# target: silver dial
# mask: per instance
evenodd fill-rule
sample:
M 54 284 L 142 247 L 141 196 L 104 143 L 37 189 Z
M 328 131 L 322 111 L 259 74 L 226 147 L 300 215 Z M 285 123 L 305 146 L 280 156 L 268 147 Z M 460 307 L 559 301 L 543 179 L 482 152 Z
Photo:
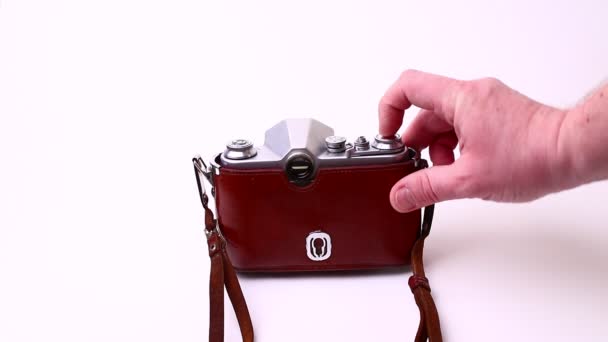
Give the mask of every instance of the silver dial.
M 370 144 L 368 140 L 367 140 L 365 136 L 359 136 L 355 141 L 355 149 L 358 151 L 362 151 L 369 150 L 370 146 Z
M 346 139 L 345 137 L 337 136 L 330 136 L 325 139 L 325 140 L 327 148 L 328 151 L 332 153 L 340 153 L 345 151 L 346 149 Z
M 246 159 L 253 157 L 257 154 L 257 150 L 253 147 L 253 143 L 248 140 L 244 139 L 235 139 L 230 142 L 226 145 L 226 149 L 225 154 L 226 158 L 235 160 Z

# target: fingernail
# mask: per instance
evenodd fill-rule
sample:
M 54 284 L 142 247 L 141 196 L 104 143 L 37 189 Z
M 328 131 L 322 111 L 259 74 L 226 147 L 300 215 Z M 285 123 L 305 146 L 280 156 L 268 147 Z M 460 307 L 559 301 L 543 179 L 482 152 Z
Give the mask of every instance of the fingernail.
M 398 190 L 396 194 L 396 198 L 397 204 L 399 211 L 406 212 L 412 211 L 412 210 L 416 209 L 416 204 L 413 197 L 412 192 L 407 188 L 403 188 L 399 190 Z

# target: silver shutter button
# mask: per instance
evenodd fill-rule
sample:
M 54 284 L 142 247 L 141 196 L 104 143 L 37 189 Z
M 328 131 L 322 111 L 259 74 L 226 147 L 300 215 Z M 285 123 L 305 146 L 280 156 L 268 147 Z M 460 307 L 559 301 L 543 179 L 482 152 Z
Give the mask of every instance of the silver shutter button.
M 325 140 L 328 152 L 333 153 L 340 153 L 345 151 L 346 149 L 346 139 L 345 137 L 337 136 L 330 136 L 325 139 Z
M 373 147 L 379 150 L 390 151 L 395 151 L 395 152 L 404 150 L 404 145 L 400 137 L 397 133 L 396 135 L 388 137 L 384 137 L 380 135 L 377 135 L 372 143 L 372 147 Z
M 226 158 L 235 160 L 252 158 L 257 154 L 257 150 L 253 146 L 252 142 L 248 140 L 244 139 L 235 139 L 228 143 L 226 146 L 225 156 Z

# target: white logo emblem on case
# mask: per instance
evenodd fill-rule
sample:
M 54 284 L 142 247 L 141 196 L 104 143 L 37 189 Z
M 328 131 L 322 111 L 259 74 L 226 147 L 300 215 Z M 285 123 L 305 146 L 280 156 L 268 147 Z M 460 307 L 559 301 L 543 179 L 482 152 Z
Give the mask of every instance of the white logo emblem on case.
M 331 237 L 326 233 L 320 231 L 316 231 L 309 234 L 306 239 L 306 246 L 307 254 L 308 258 L 314 261 L 322 261 L 328 259 L 331 255 L 331 251 L 332 247 L 331 242 Z

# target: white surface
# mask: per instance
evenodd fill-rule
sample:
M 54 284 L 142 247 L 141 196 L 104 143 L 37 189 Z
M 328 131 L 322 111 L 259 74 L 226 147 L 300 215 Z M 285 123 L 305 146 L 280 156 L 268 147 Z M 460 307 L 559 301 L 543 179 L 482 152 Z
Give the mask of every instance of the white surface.
M 201 228 L 202 217 L 189 158 L 195 153 L 207 155 L 221 150 L 224 142 L 233 137 L 249 137 L 261 144 L 264 130 L 286 116 L 314 116 L 348 137 L 376 133 L 376 101 L 404 68 L 416 68 L 463 78 L 495 76 L 534 98 L 558 106 L 571 105 L 608 75 L 608 46 L 606 42 L 606 1 L 426 2 L 307 2 L 296 5 L 283 2 L 121 1 L 32 1 L 0 0 L 0 341 L 206 341 L 208 259 Z M 608 185 L 605 181 L 520 206 L 468 200 L 438 205 L 433 232 L 426 249 L 426 265 L 441 316 L 446 341 L 563 341 L 608 339 L 608 241 L 606 200 Z M 375 275 L 330 275 L 319 277 L 247 277 L 242 279 L 259 341 L 411 341 L 418 321 L 417 309 L 407 286 L 408 273 Z M 228 310 L 227 340 L 238 341 L 236 322 Z

